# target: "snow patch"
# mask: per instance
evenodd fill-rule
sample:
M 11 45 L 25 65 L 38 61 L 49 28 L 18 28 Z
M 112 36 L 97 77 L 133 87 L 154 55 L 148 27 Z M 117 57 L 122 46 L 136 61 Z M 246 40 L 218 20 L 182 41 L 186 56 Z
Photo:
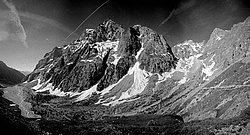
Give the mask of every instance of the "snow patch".
M 51 79 L 51 77 L 49 80 L 39 85 L 41 86 L 37 87 L 39 86 L 33 87 L 31 88 L 36 90 L 36 92 L 41 92 L 50 91 L 48 92 L 52 95 L 61 96 L 66 96 L 66 94 L 70 94 L 73 92 L 68 92 L 68 93 L 60 91 L 61 90 L 57 88 L 55 89 L 53 85 L 52 87 L 52 83 L 49 83 Z
M 12 106 L 16 106 L 16 104 L 10 104 L 9 106 L 14 107 Z
M 217 35 L 216 37 L 216 41 L 217 39 L 218 41 L 222 39 L 221 37 Z
M 101 91 L 101 95 L 103 95 L 110 92 L 111 88 L 112 89 L 124 79 L 127 75 L 124 75 L 118 82 L 109 86 L 103 90 Z
M 97 91 L 97 86 L 98 84 L 95 85 L 90 88 L 90 89 L 83 91 L 78 94 L 81 96 L 77 97 L 77 98 L 75 102 L 81 101 L 86 99 L 90 97 L 92 94 L 92 93 L 96 92 L 97 93 L 101 93 Z
M 206 74 L 207 77 L 212 76 L 214 72 L 215 71 L 212 71 L 213 68 L 215 64 L 214 60 L 213 63 L 211 65 L 207 66 L 206 67 L 204 63 L 205 68 L 202 69 L 202 72 Z M 204 79 L 207 80 L 209 79 Z
M 117 65 L 118 62 L 121 57 L 118 57 L 117 54 L 115 54 L 111 55 L 115 58 L 113 62 L 111 62 L 112 64 Z
M 41 79 L 39 79 L 41 78 L 37 79 L 37 85 L 34 86 L 30 89 L 35 89 L 36 90 L 40 88 L 43 84 L 39 84 L 41 83 Z
M 86 33 L 94 32 L 96 30 L 92 29 L 86 29 Z
M 164 72 L 164 73 L 160 75 L 161 74 L 157 74 L 158 76 L 158 82 L 156 82 L 156 85 L 162 82 L 166 81 L 167 78 L 171 78 L 175 72 L 179 72 L 184 73 L 184 75 L 182 79 L 177 83 L 182 84 L 184 84 L 187 80 L 188 82 L 188 77 L 187 77 L 190 72 L 195 72 L 200 66 L 200 60 L 198 60 L 198 56 L 199 57 L 203 54 L 196 54 L 189 57 L 190 58 L 179 59 L 178 63 L 177 64 L 175 69 L 171 69 L 171 71 L 169 72 Z M 181 46 L 183 45 L 178 45 Z
M 183 84 L 187 81 L 187 77 L 186 76 L 184 77 L 179 81 L 178 80 L 178 84 Z
M 82 59 L 81 62 L 93 62 L 95 60 L 86 60 Z
M 214 68 L 215 64 L 215 61 L 214 63 L 213 59 L 215 55 L 215 53 L 209 61 L 210 63 L 212 60 L 212 64 L 210 65 L 206 65 L 202 60 L 202 62 L 204 66 L 204 68 L 202 70 L 203 73 L 206 74 L 205 80 L 209 80 L 208 76 L 209 77 L 212 76 L 215 70 L 211 70 Z
M 69 46 L 70 45 L 67 45 L 64 47 L 63 48 L 65 51 Z
M 114 42 L 113 43 L 113 51 L 116 52 L 118 51 L 118 43 L 120 42 L 116 41 Z
M 66 64 L 69 65 L 73 64 L 73 62 L 69 62 L 69 63 Z
M 49 61 L 47 62 L 53 61 L 53 58 L 49 59 Z
M 148 83 L 148 78 L 150 75 L 146 72 L 148 71 L 142 70 L 139 68 L 139 62 L 136 62 L 133 68 L 130 70 L 128 74 L 130 74 L 130 76 L 133 72 L 134 74 L 134 81 L 133 85 L 125 92 L 121 94 L 123 95 L 117 100 L 125 99 L 131 97 L 140 93 L 144 90 Z
M 160 83 L 165 81 L 167 78 L 171 78 L 171 73 L 172 75 L 173 71 L 172 69 L 171 72 L 165 72 L 161 74 L 157 73 L 158 77 L 158 82 L 156 82 L 156 85 Z
M 179 44 L 175 45 L 179 47 L 187 46 L 191 47 L 192 51 L 197 52 L 195 53 L 199 53 L 199 51 L 201 51 L 204 44 L 204 41 L 200 43 L 196 43 L 191 40 L 186 40 L 188 41 L 184 41 L 184 43 Z
M 66 93 L 61 91 L 59 90 L 61 89 L 55 88 L 57 89 L 52 89 L 54 90 L 50 89 L 50 93 L 51 95 L 62 96 L 66 96 Z
M 117 96 L 111 97 L 103 101 L 101 101 L 99 100 L 96 104 L 104 103 L 103 104 L 104 105 L 113 105 L 122 103 L 128 101 L 132 101 L 130 100 L 125 100 L 131 97 L 141 93 L 144 90 L 148 83 L 148 78 L 153 74 L 146 72 L 148 71 L 142 70 L 139 67 L 139 62 L 136 62 L 134 66 L 131 68 L 129 70 L 127 74 L 127 75 L 123 76 L 117 83 L 111 85 L 102 91 L 101 90 L 101 94 L 102 96 L 107 93 L 112 89 L 118 84 L 128 75 L 134 75 L 134 81 L 132 85 L 127 91 L 123 92 L 122 93 L 120 97 L 118 99 L 114 100 L 116 97 Z M 105 102 L 110 101 L 109 103 L 105 103 Z
M 101 42 L 96 42 L 96 43 L 92 45 L 92 47 L 97 49 L 98 51 L 98 56 L 102 58 L 103 58 L 108 50 L 109 49 L 113 49 L 117 50 L 117 48 L 119 41 L 116 41 L 112 42 L 108 40 L 109 41 Z
M 137 59 L 138 59 L 142 51 L 144 50 L 143 45 L 142 43 L 141 47 L 142 46 L 138 52 L 137 53 L 135 57 Z

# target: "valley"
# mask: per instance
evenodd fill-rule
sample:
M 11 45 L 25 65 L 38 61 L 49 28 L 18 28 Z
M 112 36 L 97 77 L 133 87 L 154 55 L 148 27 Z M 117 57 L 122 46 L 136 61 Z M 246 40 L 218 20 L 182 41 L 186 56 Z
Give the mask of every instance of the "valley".
M 249 134 L 250 122 L 250 47 L 250 18 L 248 17 L 245 21 L 234 25 L 230 30 L 215 29 L 207 42 L 197 43 L 190 40 L 170 47 L 165 38 L 148 27 L 136 25 L 126 29 L 109 19 L 100 24 L 94 29 L 86 29 L 80 37 L 71 43 L 60 47 L 56 47 L 45 55 L 38 63 L 33 71 L 24 78 L 22 83 L 15 86 L 1 89 L 2 110 L 18 115 L 14 120 L 26 125 L 38 134 L 62 134 L 66 135 L 75 134 L 155 134 L 192 135 L 234 134 L 245 135 Z

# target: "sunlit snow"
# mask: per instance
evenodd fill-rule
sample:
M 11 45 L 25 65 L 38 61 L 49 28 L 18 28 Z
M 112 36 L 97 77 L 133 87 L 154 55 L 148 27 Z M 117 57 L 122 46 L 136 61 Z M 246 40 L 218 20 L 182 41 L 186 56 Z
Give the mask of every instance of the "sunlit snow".
M 79 97 L 77 97 L 76 102 L 79 101 L 81 101 L 90 97 L 92 94 L 93 93 L 95 92 L 98 93 L 97 89 L 96 91 L 97 87 L 98 84 L 97 84 L 93 86 L 89 89 L 81 92 Z

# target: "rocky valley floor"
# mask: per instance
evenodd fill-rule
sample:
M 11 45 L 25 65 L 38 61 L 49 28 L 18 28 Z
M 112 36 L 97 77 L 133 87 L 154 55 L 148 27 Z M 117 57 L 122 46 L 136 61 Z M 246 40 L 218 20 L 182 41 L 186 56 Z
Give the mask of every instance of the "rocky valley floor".
M 188 122 L 183 121 L 183 117 L 176 115 L 158 115 L 154 114 L 120 115 L 101 115 L 110 111 L 108 107 L 103 106 L 90 105 L 86 106 L 81 104 L 76 104 L 70 105 L 67 103 L 56 105 L 55 102 L 59 102 L 63 100 L 58 97 L 54 97 L 42 95 L 34 95 L 26 100 L 31 102 L 34 106 L 32 110 L 38 115 L 42 115 L 42 118 L 26 118 L 21 115 L 21 110 L 17 107 L 10 107 L 11 102 L 2 97 L 1 98 L 1 116 L 10 119 L 15 126 L 13 131 L 19 131 L 19 134 L 47 134 L 56 135 L 63 134 L 61 135 L 100 134 L 108 135 L 113 134 L 135 134 L 133 135 L 142 134 L 153 134 L 180 135 L 184 134 L 189 135 L 196 135 L 231 134 L 248 135 L 250 128 L 250 109 L 249 107 L 245 110 L 237 117 L 225 120 L 217 118 L 210 118 L 202 120 L 196 120 Z

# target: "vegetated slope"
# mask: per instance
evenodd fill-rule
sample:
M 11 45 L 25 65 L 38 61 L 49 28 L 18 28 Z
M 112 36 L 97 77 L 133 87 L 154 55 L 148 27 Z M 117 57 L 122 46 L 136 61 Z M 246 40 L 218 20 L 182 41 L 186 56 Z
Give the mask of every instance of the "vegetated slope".
M 19 71 L 9 67 L 2 61 L 0 61 L 0 85 L 2 84 L 3 86 L 7 85 L 7 86 L 11 85 L 15 85 L 22 82 L 22 79 L 26 76 L 20 72 Z

